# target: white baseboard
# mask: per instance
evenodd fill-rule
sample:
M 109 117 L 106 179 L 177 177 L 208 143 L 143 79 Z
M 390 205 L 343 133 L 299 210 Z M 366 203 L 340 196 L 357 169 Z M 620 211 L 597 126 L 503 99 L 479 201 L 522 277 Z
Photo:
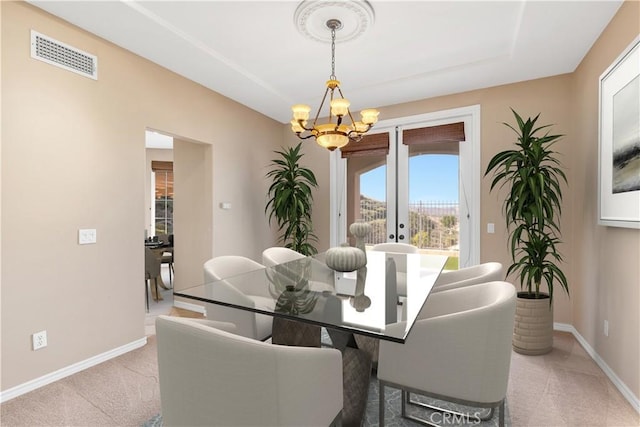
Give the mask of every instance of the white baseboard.
M 173 302 L 174 307 L 180 308 L 200 313 L 204 314 L 205 312 L 205 307 L 201 305 L 189 303 L 182 301 L 174 300 L 174 304 Z
M 573 325 L 555 322 L 554 325 L 554 330 L 572 333 L 575 338 L 589 355 L 596 363 L 637 412 L 640 413 L 640 400 L 626 385 L 596 352 L 575 328 Z
M 64 378 L 121 355 L 146 345 L 147 341 L 146 337 L 95 356 L 85 360 L 63 368 L 4 391 L 0 392 L 0 403 L 3 403 L 14 398 L 39 388 Z

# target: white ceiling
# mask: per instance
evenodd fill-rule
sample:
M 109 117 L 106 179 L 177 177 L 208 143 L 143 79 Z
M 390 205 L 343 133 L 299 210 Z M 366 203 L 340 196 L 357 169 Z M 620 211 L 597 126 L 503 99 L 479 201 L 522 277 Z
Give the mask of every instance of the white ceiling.
M 336 74 L 346 98 L 351 99 L 353 112 L 368 107 L 372 108 L 571 72 L 575 69 L 621 5 L 622 1 L 373 1 L 369 2 L 375 13 L 375 20 L 359 38 L 341 43 L 338 30 L 336 52 Z M 306 103 L 317 109 L 330 74 L 330 45 L 303 36 L 297 29 L 293 18 L 299 1 L 29 1 L 45 10 L 154 62 L 283 123 L 290 120 L 291 104 Z
M 148 129 L 145 133 L 145 148 L 164 149 L 173 149 L 173 137 L 169 136 L 153 131 L 148 131 Z

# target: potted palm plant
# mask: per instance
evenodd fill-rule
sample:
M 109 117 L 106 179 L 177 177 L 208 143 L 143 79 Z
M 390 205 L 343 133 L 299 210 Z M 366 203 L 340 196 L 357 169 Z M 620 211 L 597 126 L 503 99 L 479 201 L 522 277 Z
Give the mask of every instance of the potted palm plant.
M 313 171 L 300 165 L 302 141 L 296 146 L 274 152 L 280 156 L 272 161 L 267 175 L 272 181 L 268 191 L 269 199 L 265 207 L 265 213 L 269 213 L 268 219 L 270 223 L 274 218 L 281 234 L 279 239 L 285 246 L 305 255 L 312 255 L 317 253 L 317 249 L 312 244 L 318 240 L 313 232 L 311 215 L 313 202 L 312 189 L 317 187 L 317 182 Z
M 552 304 L 554 285 L 559 285 L 569 294 L 567 279 L 560 266 L 563 259 L 558 249 L 561 234 L 559 225 L 562 197 L 561 182 L 568 182 L 556 154 L 550 147 L 563 136 L 540 133 L 551 125 L 536 126 L 539 115 L 525 121 L 512 109 L 518 128 L 505 124 L 517 134 L 516 148 L 503 151 L 493 156 L 486 169 L 485 176 L 492 173 L 491 192 L 497 187 L 507 187 L 507 193 L 502 208 L 508 232 L 508 246 L 512 260 L 505 275 L 513 273 L 518 276 L 522 291 L 518 293 L 513 345 L 515 351 L 525 354 L 543 354 L 551 350 L 553 341 L 553 309 Z

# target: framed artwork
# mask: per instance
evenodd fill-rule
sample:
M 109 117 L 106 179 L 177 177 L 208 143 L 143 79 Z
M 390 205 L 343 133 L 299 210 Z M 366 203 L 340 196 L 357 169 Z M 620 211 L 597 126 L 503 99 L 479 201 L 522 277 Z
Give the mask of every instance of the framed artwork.
M 607 226 L 640 228 L 640 36 L 638 36 L 600 77 L 599 110 L 599 187 L 598 196 L 599 224 Z

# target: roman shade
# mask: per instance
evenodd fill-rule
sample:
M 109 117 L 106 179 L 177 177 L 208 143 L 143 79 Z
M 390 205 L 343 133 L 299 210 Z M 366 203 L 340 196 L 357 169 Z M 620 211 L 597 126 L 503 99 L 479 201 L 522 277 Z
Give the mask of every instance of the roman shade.
M 342 158 L 365 156 L 376 156 L 380 155 L 385 156 L 389 153 L 389 135 L 387 131 L 383 133 L 364 136 L 360 142 L 353 142 L 341 148 L 341 154 Z
M 459 122 L 442 125 L 403 130 L 403 144 L 407 145 L 452 142 L 458 142 L 465 141 L 464 122 Z

